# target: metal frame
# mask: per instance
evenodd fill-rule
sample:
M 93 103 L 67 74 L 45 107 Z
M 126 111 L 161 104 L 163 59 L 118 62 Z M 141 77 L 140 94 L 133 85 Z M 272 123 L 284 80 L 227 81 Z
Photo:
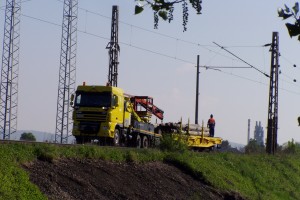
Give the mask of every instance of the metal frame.
M 109 49 L 109 64 L 108 81 L 108 85 L 117 87 L 118 67 L 119 62 L 118 61 L 118 53 L 120 52 L 120 48 L 118 42 L 118 28 L 119 16 L 118 5 L 117 7 L 116 5 L 112 7 L 112 15 L 111 34 L 111 40 L 108 44 L 106 48 L 107 49 Z
M 268 116 L 267 138 L 266 152 L 270 154 L 274 154 L 276 152 L 277 146 L 277 142 L 278 120 L 278 88 L 279 60 L 279 39 L 278 32 L 273 32 L 272 39 L 272 45 L 270 50 L 272 55 L 271 56 L 271 60 L 270 81 L 269 99 Z
M 0 91 L 0 133 L 3 139 L 10 139 L 10 135 L 17 131 L 17 117 L 18 95 L 18 84 L 19 62 L 20 31 L 20 24 L 21 0 L 6 0 L 5 18 L 4 31 L 3 46 L 2 59 L 1 80 Z
M 68 139 L 71 134 L 72 128 L 72 109 L 70 105 L 70 98 L 71 94 L 75 92 L 76 70 L 76 62 L 77 40 L 77 31 L 78 9 L 78 0 L 64 0 L 63 18 L 62 29 L 61 52 L 60 60 L 59 79 L 58 91 L 57 106 L 56 124 L 55 137 L 55 143 L 68 143 Z

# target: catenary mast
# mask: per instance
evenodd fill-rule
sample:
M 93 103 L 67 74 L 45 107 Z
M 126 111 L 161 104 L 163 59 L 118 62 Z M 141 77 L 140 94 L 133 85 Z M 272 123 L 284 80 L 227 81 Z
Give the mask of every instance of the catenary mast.
M 270 81 L 269 99 L 268 114 L 268 119 L 267 136 L 267 140 L 266 149 L 267 153 L 272 154 L 276 153 L 277 142 L 278 120 L 278 85 L 279 63 L 279 39 L 278 32 L 273 32 L 272 39 L 271 50 L 270 48 L 271 54 L 271 60 Z
M 118 67 L 119 62 L 118 61 L 118 54 L 120 50 L 120 48 L 118 42 L 118 27 L 119 13 L 118 6 L 114 5 L 112 8 L 112 14 L 111 33 L 111 40 L 108 44 L 106 48 L 107 49 L 109 49 L 109 66 L 108 79 L 108 83 L 109 85 L 117 87 Z
M 21 0 L 6 0 L 4 31 L 3 45 L 2 58 L 1 81 L 0 90 L 0 135 L 1 139 L 10 139 L 11 134 L 17 131 L 17 117 L 18 95 L 18 84 L 19 62 L 20 31 L 20 24 Z
M 61 50 L 60 60 L 59 79 L 58 91 L 57 106 L 56 124 L 55 135 L 55 143 L 68 143 L 68 138 L 71 134 L 72 120 L 72 110 L 70 104 L 70 98 L 71 94 L 75 92 L 76 70 L 76 62 L 77 40 L 77 30 L 78 8 L 78 0 L 64 0 L 63 17 L 62 27 Z

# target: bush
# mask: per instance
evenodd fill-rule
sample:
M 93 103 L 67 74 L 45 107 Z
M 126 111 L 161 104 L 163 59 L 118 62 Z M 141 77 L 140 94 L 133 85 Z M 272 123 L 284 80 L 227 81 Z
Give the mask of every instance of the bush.
M 250 139 L 249 143 L 245 146 L 245 153 L 249 154 L 252 153 L 264 153 L 265 151 L 265 150 L 264 146 L 261 145 L 257 143 L 257 141 L 253 139 Z
M 176 140 L 173 135 L 165 133 L 166 134 L 163 134 L 161 142 L 159 147 L 160 147 L 161 150 L 166 151 L 170 151 L 175 152 L 173 151 L 178 151 L 182 152 L 188 150 L 188 146 L 184 139 L 179 136 Z

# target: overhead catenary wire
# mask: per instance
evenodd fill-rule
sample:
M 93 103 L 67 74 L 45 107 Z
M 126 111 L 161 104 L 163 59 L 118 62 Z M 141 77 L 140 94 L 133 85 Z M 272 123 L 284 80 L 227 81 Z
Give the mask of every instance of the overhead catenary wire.
M 199 67 L 206 69 L 211 69 L 216 70 L 216 68 L 218 68 L 217 72 L 218 71 L 225 74 L 241 78 L 242 79 L 254 82 L 263 84 L 261 82 L 247 78 L 247 77 L 242 76 L 231 73 L 229 73 L 218 69 L 224 69 L 229 68 L 227 69 L 234 68 L 253 68 L 259 71 L 265 75 L 267 75 L 266 74 L 248 63 L 249 67 L 223 66 L 211 66 L 207 65 L 201 66 Z M 190 64 L 195 65 L 195 62 L 180 58 L 179 59 L 176 55 L 174 56 L 169 55 L 165 54 L 155 51 L 140 47 L 136 45 L 129 44 L 124 42 L 120 42 L 120 43 L 130 47 L 150 53 L 158 55 L 186 63 Z M 24 14 L 22 13 L 21 15 L 28 18 L 36 20 L 41 22 L 50 24 L 59 27 L 61 27 L 61 25 L 53 22 Z M 97 34 L 91 33 L 86 31 L 86 27 L 85 30 L 78 30 L 78 32 L 91 36 L 109 41 L 109 38 Z M 196 44 L 202 47 L 207 48 L 208 51 L 214 52 L 219 55 L 223 55 L 210 49 L 205 45 L 200 45 L 196 43 L 193 44 Z M 279 89 L 287 91 L 287 92 L 295 94 L 300 95 L 300 93 L 289 90 L 283 88 L 279 88 Z M 252 47 L 250 46 L 227 46 L 231 48 L 238 47 Z M 247 64 L 247 62 L 236 56 L 234 56 L 238 59 Z M 172 38 L 178 39 L 178 41 L 185 41 L 171 36 L 169 37 Z M 32 0 L 24 0 L 24 2 L 28 2 Z M 223 47 L 224 51 L 228 51 L 228 50 Z M 232 58 L 232 57 L 225 56 L 225 57 L 233 59 Z M 147 31 L 149 31 L 146 29 L 140 28 Z M 156 34 L 157 34 L 157 33 L 153 31 L 150 32 L 152 32 Z M 106 18 L 110 19 L 110 16 Z M 262 46 L 256 46 L 258 47 L 264 47 Z M 133 25 L 132 25 L 134 27 L 138 27 Z M 159 35 L 164 35 L 162 34 L 158 34 Z M 191 44 L 193 43 L 192 41 Z
M 261 73 L 267 77 L 270 78 L 270 76 L 264 72 L 255 67 L 239 57 L 228 50 L 224 47 L 220 45 L 215 42 L 212 42 L 215 44 L 220 47 L 220 48 L 224 50 L 236 58 L 248 65 L 252 68 Z
M 197 64 L 193 61 L 191 61 L 172 56 L 144 48 L 134 45 L 123 42 L 120 42 L 120 44 L 123 44 L 132 48 L 133 48 L 150 53 L 179 61 L 190 64 L 194 65 L 193 66 Z M 221 67 L 223 66 L 214 66 L 202 65 L 201 68 L 208 69 L 212 69 L 228 75 L 240 78 L 251 82 L 258 83 L 264 85 L 268 85 L 259 81 L 251 79 L 250 78 L 239 75 L 232 73 L 226 72 L 222 70 L 218 69 L 214 69 L 214 67 L 222 68 Z M 28 18 L 31 19 L 45 23 L 59 27 L 61 27 L 61 24 L 59 24 L 35 17 L 30 16 L 25 14 L 22 14 L 20 15 Z M 78 30 L 79 33 L 81 33 L 94 37 L 102 39 L 109 41 L 110 39 L 107 37 L 101 36 L 96 34 L 81 30 Z M 283 88 L 278 88 L 280 89 L 293 94 L 300 95 L 300 93 Z M 243 67 L 227 66 L 228 69 L 229 68 L 253 68 L 251 67 Z M 224 66 L 224 70 L 226 67 L 226 66 Z

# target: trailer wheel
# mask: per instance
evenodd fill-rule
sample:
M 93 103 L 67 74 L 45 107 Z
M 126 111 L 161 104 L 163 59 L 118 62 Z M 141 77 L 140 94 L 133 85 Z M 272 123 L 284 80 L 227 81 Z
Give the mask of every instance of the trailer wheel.
M 119 146 L 120 144 L 120 134 L 119 129 L 115 129 L 114 134 L 113 145 L 115 146 Z
M 136 140 L 136 148 L 141 148 L 142 144 L 141 136 L 138 134 L 137 133 Z
M 149 147 L 149 140 L 147 136 L 145 136 L 147 135 L 143 136 L 142 143 L 142 148 L 146 148 L 145 149 Z

